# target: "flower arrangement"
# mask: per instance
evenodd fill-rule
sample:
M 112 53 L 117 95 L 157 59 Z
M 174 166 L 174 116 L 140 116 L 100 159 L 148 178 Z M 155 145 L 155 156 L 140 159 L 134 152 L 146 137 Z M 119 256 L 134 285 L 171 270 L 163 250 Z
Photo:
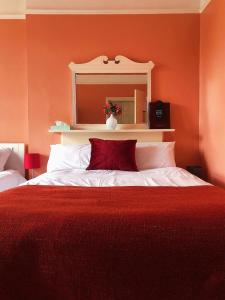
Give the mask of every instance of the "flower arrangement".
M 104 107 L 104 111 L 107 116 L 113 115 L 115 116 L 120 114 L 121 112 L 121 106 L 120 106 L 117 104 L 113 104 L 113 103 L 109 101 L 109 103 L 108 101 Z

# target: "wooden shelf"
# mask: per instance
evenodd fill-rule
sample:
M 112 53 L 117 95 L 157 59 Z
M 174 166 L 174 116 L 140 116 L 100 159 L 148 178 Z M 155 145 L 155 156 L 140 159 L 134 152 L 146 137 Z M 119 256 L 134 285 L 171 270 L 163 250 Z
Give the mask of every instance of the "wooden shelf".
M 47 132 L 52 133 L 67 133 L 65 134 L 72 133 L 111 133 L 158 133 L 169 132 L 173 132 L 176 130 L 174 129 L 120 129 L 116 130 L 98 129 L 74 129 L 72 130 L 60 131 L 50 130 Z
M 49 130 L 49 134 L 50 133 L 56 134 L 60 136 L 62 144 L 88 144 L 90 138 L 111 139 L 124 140 L 131 139 L 135 139 L 139 142 L 162 142 L 165 133 L 170 132 L 174 132 L 176 129 L 157 129 L 135 128 L 119 128 L 115 130 L 108 130 L 102 126 L 104 128 L 98 127 L 100 128 L 79 128 L 71 130 L 61 131 Z

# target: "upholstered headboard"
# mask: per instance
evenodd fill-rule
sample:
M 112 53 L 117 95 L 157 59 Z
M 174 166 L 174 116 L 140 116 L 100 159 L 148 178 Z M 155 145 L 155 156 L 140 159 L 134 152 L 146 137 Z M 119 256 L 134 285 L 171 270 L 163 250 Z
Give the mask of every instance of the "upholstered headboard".
M 12 149 L 12 153 L 11 153 L 9 158 L 6 164 L 5 169 L 11 169 L 16 170 L 23 176 L 25 175 L 24 164 L 24 159 L 25 145 L 22 143 L 0 143 L 0 146 L 3 147 L 7 147 Z

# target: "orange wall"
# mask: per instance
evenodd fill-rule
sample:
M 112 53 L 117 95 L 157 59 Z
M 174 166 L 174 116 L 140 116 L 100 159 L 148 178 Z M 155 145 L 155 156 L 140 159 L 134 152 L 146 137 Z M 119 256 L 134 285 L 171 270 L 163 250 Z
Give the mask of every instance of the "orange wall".
M 0 142 L 26 142 L 27 140 L 27 98 L 27 88 L 26 65 L 26 54 L 25 31 L 25 20 L 0 20 Z
M 72 61 L 79 63 L 84 62 L 103 54 L 113 58 L 119 54 L 125 55 L 131 59 L 145 62 L 151 59 L 156 65 L 153 74 L 153 82 L 152 87 L 153 99 L 163 99 L 172 102 L 172 127 L 176 128 L 176 133 L 173 137 L 177 142 L 177 159 L 178 165 L 183 166 L 190 164 L 199 163 L 198 133 L 199 125 L 198 115 L 199 111 L 199 40 L 200 16 L 196 14 L 187 14 L 183 15 L 88 15 L 31 15 L 27 17 L 28 76 L 29 104 L 29 150 L 39 152 L 47 157 L 49 150 L 49 144 L 56 142 L 59 138 L 47 132 L 48 128 L 54 121 L 59 119 L 67 122 L 71 122 L 71 83 L 70 72 L 67 66 Z
M 201 16 L 201 47 L 200 51 L 201 55 L 200 66 L 200 149 L 203 161 L 208 172 L 209 177 L 213 183 L 219 184 L 225 186 L 225 0 L 213 0 Z

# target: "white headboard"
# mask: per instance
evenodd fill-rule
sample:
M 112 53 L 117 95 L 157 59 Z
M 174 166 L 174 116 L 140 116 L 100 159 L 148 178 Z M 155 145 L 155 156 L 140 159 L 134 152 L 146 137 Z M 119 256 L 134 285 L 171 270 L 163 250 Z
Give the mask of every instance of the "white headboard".
M 3 147 L 7 147 L 12 149 L 12 153 L 11 153 L 9 158 L 6 164 L 5 169 L 10 169 L 17 170 L 23 177 L 25 174 L 24 165 L 24 161 L 25 145 L 22 143 L 0 143 L 0 146 Z

